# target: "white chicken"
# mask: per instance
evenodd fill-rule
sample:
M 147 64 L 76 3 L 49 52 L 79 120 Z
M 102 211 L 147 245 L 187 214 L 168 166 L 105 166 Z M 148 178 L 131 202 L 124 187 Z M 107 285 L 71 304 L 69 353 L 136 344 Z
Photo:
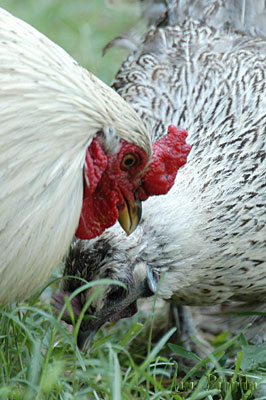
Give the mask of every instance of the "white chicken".
M 67 53 L 29 25 L 0 8 L 0 228 L 0 304 L 27 297 L 43 283 L 64 256 L 77 229 L 77 236 L 88 239 L 97 236 L 118 219 L 129 234 L 137 224 L 140 216 L 139 201 L 155 193 L 152 188 L 153 182 L 163 177 L 159 173 L 166 174 L 168 170 L 163 157 L 170 150 L 176 156 L 168 158 L 174 164 L 168 180 L 156 187 L 156 193 L 166 193 L 173 183 L 178 168 L 184 161 L 189 149 L 185 144 L 185 132 L 166 135 L 162 142 L 154 146 L 153 157 L 149 131 L 137 114 L 120 96 L 73 60 Z M 184 158 L 178 153 L 182 142 L 185 147 Z M 157 163 L 163 167 L 163 171 L 159 172 Z M 165 146 L 160 154 L 157 149 Z
M 142 222 L 131 237 L 127 237 L 114 226 L 100 237 L 89 242 L 77 241 L 66 264 L 65 274 L 84 278 L 89 281 L 101 278 L 113 278 L 124 283 L 129 291 L 111 285 L 106 288 L 102 295 L 93 301 L 86 313 L 96 316 L 96 321 L 83 328 L 82 337 L 98 328 L 106 321 L 133 314 L 135 301 L 140 296 L 152 294 L 157 278 L 163 279 L 157 291 L 160 298 L 181 305 L 206 305 L 221 304 L 231 301 L 239 302 L 243 309 L 266 310 L 266 165 L 265 161 L 266 135 L 266 43 L 263 39 L 266 19 L 265 1 L 256 1 L 257 10 L 246 15 L 246 11 L 252 7 L 253 2 L 245 1 L 204 1 L 169 1 L 169 10 L 158 26 L 151 27 L 141 42 L 123 64 L 115 79 L 113 86 L 135 109 L 144 121 L 153 126 L 153 138 L 161 137 L 170 120 L 188 130 L 192 147 L 188 163 L 181 170 L 171 191 L 163 198 L 151 198 L 146 202 Z M 83 283 L 79 279 L 65 279 L 62 285 L 61 299 Z M 258 341 L 264 340 L 265 321 L 261 319 L 249 336 Z M 77 314 L 94 289 L 90 289 L 76 300 L 74 306 Z M 259 22 L 264 18 L 264 25 L 260 22 L 256 30 L 256 15 Z

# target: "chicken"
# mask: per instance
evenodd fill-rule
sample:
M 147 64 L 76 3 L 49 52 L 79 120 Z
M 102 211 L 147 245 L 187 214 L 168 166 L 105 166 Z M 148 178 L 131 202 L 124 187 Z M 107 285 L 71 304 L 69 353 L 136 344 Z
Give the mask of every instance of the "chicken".
M 145 126 L 135 111 L 114 91 L 76 63 L 66 52 L 30 26 L 1 9 L 0 14 L 0 118 L 1 122 L 0 141 L 0 246 L 1 252 L 0 275 L 0 304 L 26 298 L 44 282 L 66 253 L 75 233 L 79 238 L 88 239 L 97 236 L 118 219 L 128 234 L 133 231 L 140 219 L 140 202 L 154 194 L 166 193 L 172 185 L 178 168 L 184 164 L 190 148 L 185 142 L 186 132 L 169 127 L 169 133 L 152 147 L 150 136 L 150 128 Z
M 251 29 L 250 14 L 243 14 L 243 6 L 250 7 L 251 1 L 221 2 L 214 1 L 176 2 L 176 7 L 169 7 L 167 14 L 158 26 L 152 26 L 140 43 L 123 64 L 112 85 L 135 109 L 145 123 L 153 126 L 153 140 L 161 137 L 170 121 L 188 130 L 192 147 L 188 162 L 180 171 L 173 187 L 165 197 L 150 198 L 144 205 L 144 217 L 135 232 L 128 238 L 115 225 L 98 238 L 89 241 L 76 241 L 65 265 L 65 275 L 75 275 L 78 279 L 63 279 L 60 293 L 55 296 L 55 305 L 60 310 L 65 294 L 70 294 L 84 283 L 79 279 L 84 277 L 88 282 L 102 278 L 110 278 L 122 282 L 127 290 L 117 285 L 105 285 L 101 295 L 93 299 L 86 313 L 97 318 L 92 322 L 81 325 L 80 344 L 106 321 L 113 320 L 135 313 L 137 297 L 153 294 L 159 279 L 158 296 L 162 299 L 178 305 L 199 306 L 238 302 L 242 310 L 266 311 L 266 164 L 265 160 L 266 138 L 266 42 L 263 38 L 263 32 Z M 73 308 L 76 315 L 96 289 L 94 285 L 74 299 Z M 256 340 L 263 340 L 265 321 L 260 316 L 260 331 L 257 326 L 250 334 Z M 266 20 L 266 9 L 263 1 L 255 1 L 258 8 L 258 21 Z M 235 8 L 232 14 L 227 12 L 228 4 L 233 4 Z M 237 10 L 243 25 L 237 25 Z M 227 19 L 228 15 L 234 16 L 234 21 Z M 220 27 L 215 27 L 218 18 Z

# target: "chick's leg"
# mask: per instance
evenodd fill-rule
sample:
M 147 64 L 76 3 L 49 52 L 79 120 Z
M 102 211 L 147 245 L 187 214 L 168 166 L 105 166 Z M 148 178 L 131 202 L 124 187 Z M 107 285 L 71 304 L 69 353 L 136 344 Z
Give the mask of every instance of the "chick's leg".
M 192 311 L 192 307 L 186 306 L 181 305 L 171 304 L 171 309 L 172 325 L 177 327 L 177 340 L 181 342 L 185 349 L 196 353 L 201 357 L 206 356 L 209 352 L 213 350 L 211 346 L 202 336 L 199 332 L 195 325 L 195 322 Z

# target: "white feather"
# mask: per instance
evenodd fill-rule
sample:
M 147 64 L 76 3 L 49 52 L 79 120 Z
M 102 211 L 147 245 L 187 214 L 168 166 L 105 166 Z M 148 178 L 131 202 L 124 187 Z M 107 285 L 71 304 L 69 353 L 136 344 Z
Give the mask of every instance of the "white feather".
M 0 9 L 0 118 L 1 122 L 0 135 L 0 247 L 1 254 L 0 273 L 0 303 L 21 299 L 37 289 L 45 280 L 63 257 L 75 232 L 81 211 L 83 188 L 83 167 L 86 150 L 97 132 L 106 127 L 113 129 L 118 136 L 143 148 L 151 156 L 151 148 L 149 134 L 142 121 L 130 106 L 115 92 L 78 64 L 63 50 L 29 25 Z

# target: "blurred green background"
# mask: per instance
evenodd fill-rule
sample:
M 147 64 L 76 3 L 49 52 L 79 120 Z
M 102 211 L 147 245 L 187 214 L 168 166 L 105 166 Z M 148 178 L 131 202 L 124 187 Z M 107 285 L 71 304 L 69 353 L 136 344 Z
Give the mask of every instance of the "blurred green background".
M 0 6 L 4 8 L 16 16 L 28 22 L 51 39 L 61 46 L 77 60 L 82 65 L 88 69 L 107 83 L 110 83 L 122 62 L 126 57 L 129 51 L 119 48 L 111 48 L 103 58 L 101 52 L 104 46 L 112 39 L 119 34 L 129 29 L 135 25 L 138 19 L 139 11 L 136 4 L 133 6 L 121 0 L 110 1 L 104 0 L 0 0 Z M 111 7 L 110 3 L 116 3 Z

